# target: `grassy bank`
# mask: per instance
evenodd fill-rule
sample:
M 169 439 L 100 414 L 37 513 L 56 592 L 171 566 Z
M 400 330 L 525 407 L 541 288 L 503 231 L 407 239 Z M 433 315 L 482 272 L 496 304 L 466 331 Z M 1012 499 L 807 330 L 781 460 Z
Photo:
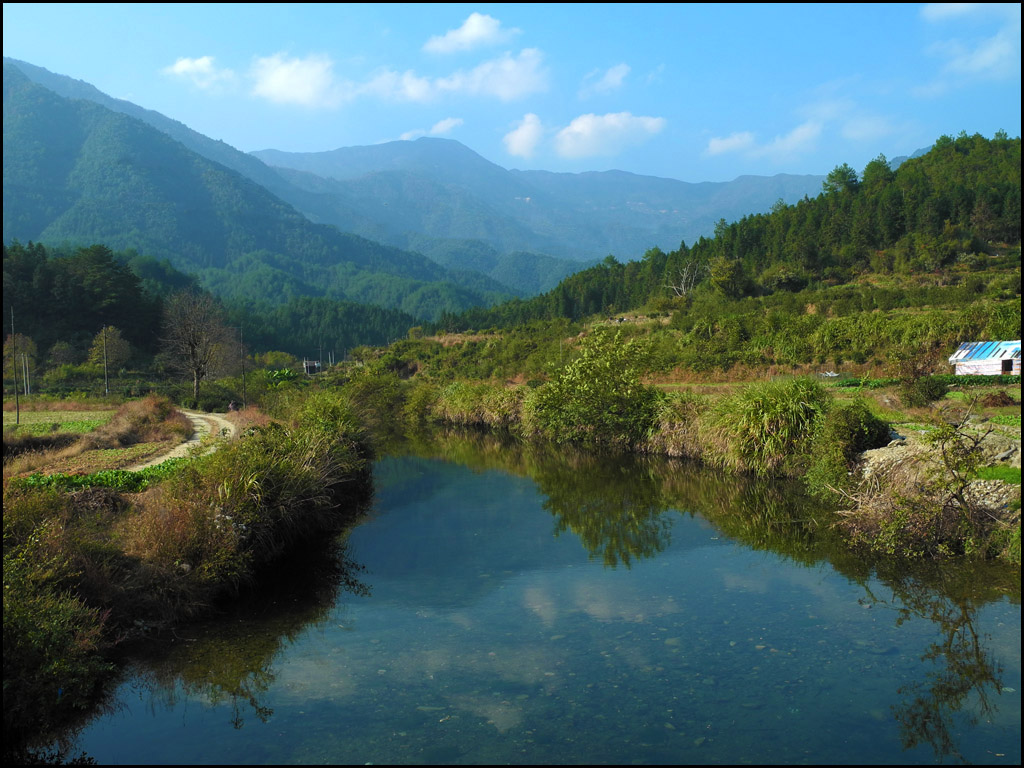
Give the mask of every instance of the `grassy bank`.
M 136 494 L 99 486 L 68 491 L 4 477 L 4 750 L 34 742 L 90 704 L 109 667 L 109 653 L 124 641 L 154 634 L 178 621 L 199 615 L 219 600 L 237 593 L 278 559 L 311 538 L 336 529 L 348 519 L 342 503 L 364 497 L 368 482 L 366 441 L 359 421 L 343 394 L 315 393 L 291 408 L 286 418 L 253 429 L 214 453 L 184 462 L 164 480 Z
M 1013 421 L 1012 409 L 1019 415 L 1019 401 L 1002 390 L 985 394 L 992 423 L 979 427 L 967 418 L 977 401 L 964 387 L 946 395 L 950 384 L 938 377 L 895 378 L 887 390 L 826 387 L 820 379 L 795 377 L 710 389 L 706 387 L 670 392 L 643 383 L 651 348 L 647 341 L 599 326 L 581 338 L 579 354 L 545 380 L 521 384 L 458 381 L 446 384 L 419 377 L 404 380 L 380 367 L 364 366 L 345 387 L 369 411 L 409 425 L 443 425 L 503 432 L 517 438 L 688 458 L 732 472 L 767 477 L 794 477 L 827 505 L 848 508 L 837 524 L 852 545 L 892 556 L 924 557 L 973 556 L 1006 558 L 1019 563 L 1019 501 L 1006 503 L 1006 493 L 979 492 L 976 482 L 987 461 L 980 436 L 990 425 Z M 923 463 L 919 471 L 880 485 L 875 477 L 873 494 L 860 481 L 857 464 L 863 452 L 887 445 L 891 439 L 890 421 L 917 420 L 927 433 L 945 436 L 932 442 L 930 450 L 940 459 Z M 894 530 L 918 533 L 894 537 Z M 949 434 L 949 421 L 960 422 Z

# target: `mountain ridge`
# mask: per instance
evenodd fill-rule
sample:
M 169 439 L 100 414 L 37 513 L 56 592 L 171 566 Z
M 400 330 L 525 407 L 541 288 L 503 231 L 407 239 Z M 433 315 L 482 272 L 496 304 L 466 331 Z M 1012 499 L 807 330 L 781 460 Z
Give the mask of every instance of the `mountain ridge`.
M 496 301 L 510 295 L 504 287 L 483 276 L 445 269 L 427 258 L 309 221 L 296 209 L 253 180 L 199 154 L 145 122 L 89 100 L 64 97 L 36 83 L 4 61 L 4 241 L 102 242 L 114 248 L 135 248 L 197 274 L 207 286 L 229 297 L 284 301 L 295 295 L 325 296 L 392 307 L 420 316 Z

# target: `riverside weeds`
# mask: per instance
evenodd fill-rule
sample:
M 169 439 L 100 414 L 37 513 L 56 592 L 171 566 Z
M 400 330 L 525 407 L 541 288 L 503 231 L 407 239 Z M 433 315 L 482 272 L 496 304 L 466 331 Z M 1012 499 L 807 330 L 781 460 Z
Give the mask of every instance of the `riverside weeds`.
M 234 594 L 301 541 L 338 529 L 350 516 L 338 503 L 364 498 L 368 481 L 366 438 L 347 398 L 335 392 L 316 393 L 294 407 L 292 420 L 250 428 L 245 436 L 227 442 L 215 453 L 136 473 L 97 473 L 83 480 L 4 480 L 4 726 L 5 754 L 42 741 L 53 728 L 90 703 L 110 667 L 104 654 L 125 639 L 148 635 L 202 612 L 218 600 Z M 139 423 L 132 415 L 153 412 L 152 405 L 126 405 L 126 422 Z

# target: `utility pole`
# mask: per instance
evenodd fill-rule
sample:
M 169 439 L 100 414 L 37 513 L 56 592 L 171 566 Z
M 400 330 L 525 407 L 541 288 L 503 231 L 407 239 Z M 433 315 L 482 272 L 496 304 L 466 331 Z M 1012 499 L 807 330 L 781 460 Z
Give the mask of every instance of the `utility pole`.
M 109 395 L 108 375 L 107 358 L 106 335 L 106 325 L 104 325 L 101 331 L 102 335 L 103 354 L 104 374 L 104 387 L 105 395 Z
M 14 376 L 14 384 L 16 411 L 16 425 L 20 425 L 20 406 L 18 388 L 17 346 L 16 345 L 16 335 L 14 323 L 14 313 L 12 305 L 11 312 L 12 358 L 12 365 Z
M 239 358 L 242 362 L 242 408 L 246 408 L 246 349 L 242 342 L 242 326 L 239 326 Z

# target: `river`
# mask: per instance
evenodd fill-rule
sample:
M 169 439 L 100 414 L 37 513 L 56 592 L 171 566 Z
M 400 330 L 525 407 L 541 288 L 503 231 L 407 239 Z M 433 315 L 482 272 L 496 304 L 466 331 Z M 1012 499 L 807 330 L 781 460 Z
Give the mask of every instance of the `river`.
M 467 439 L 416 445 L 376 462 L 373 505 L 343 538 L 305 555 L 240 606 L 208 623 L 181 628 L 127 667 L 101 712 L 65 739 L 67 754 L 83 753 L 102 763 L 236 763 L 855 764 L 956 762 L 1020 764 L 1020 571 L 994 566 L 872 564 L 842 548 L 828 529 L 826 516 L 787 486 L 761 484 L 666 460 L 582 456 Z

